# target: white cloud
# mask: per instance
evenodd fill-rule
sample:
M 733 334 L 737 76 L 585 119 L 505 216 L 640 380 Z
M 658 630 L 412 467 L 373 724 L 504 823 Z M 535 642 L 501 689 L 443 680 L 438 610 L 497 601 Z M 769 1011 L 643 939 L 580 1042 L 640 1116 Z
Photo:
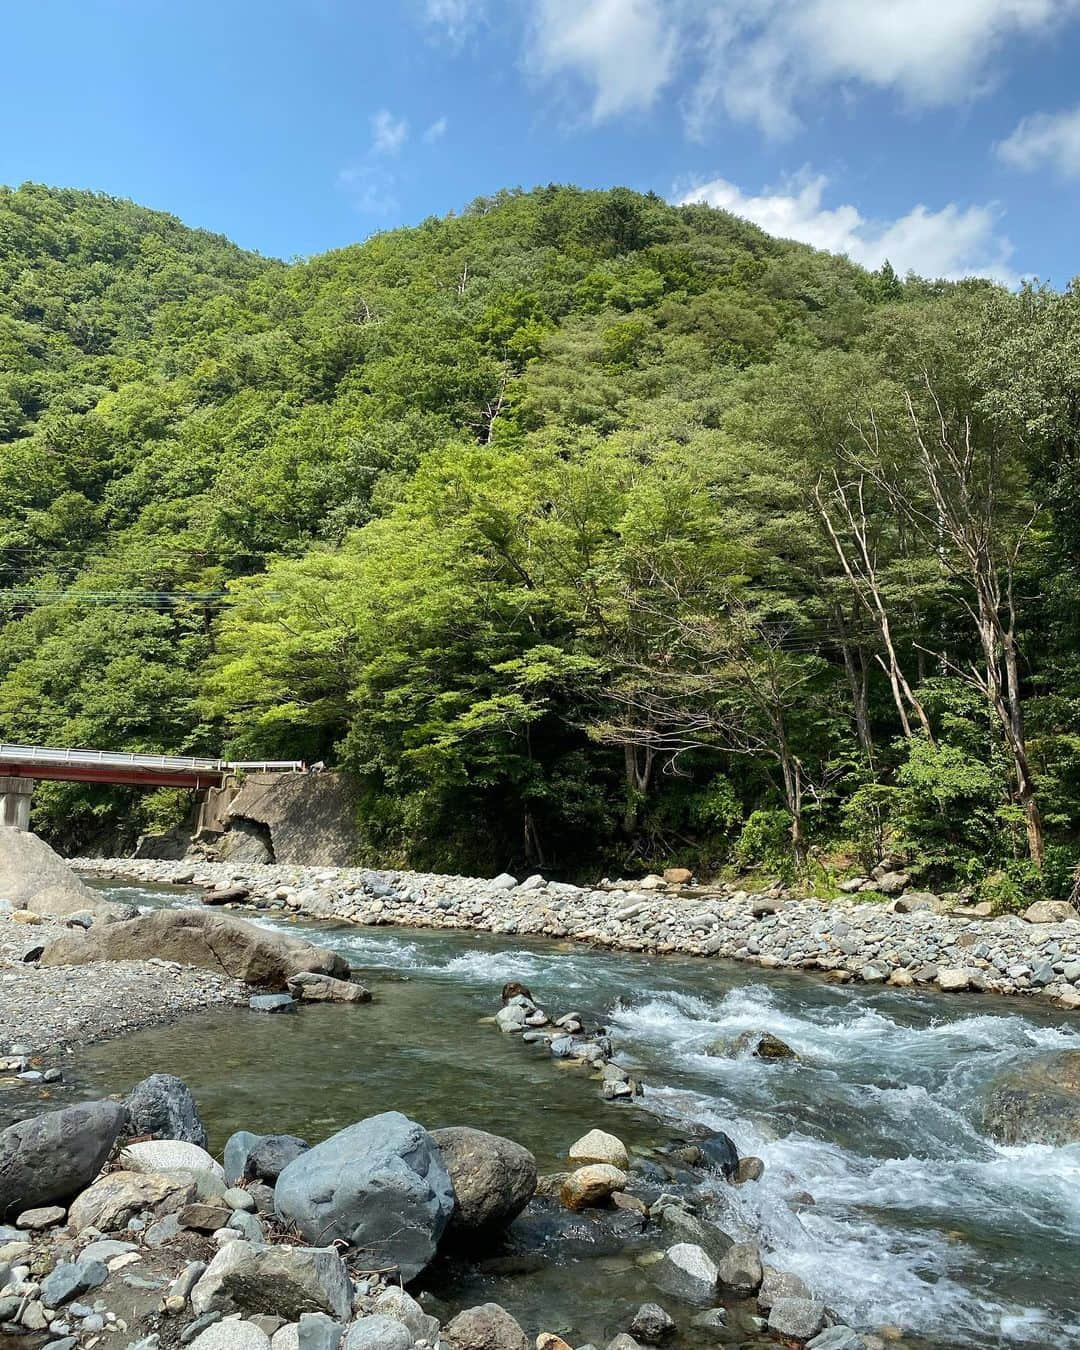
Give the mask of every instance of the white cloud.
M 750 220 L 774 236 L 799 240 L 821 249 L 845 255 L 868 268 L 878 268 L 887 258 L 899 274 L 912 270 L 927 277 L 956 279 L 971 275 L 985 275 L 1010 284 L 1016 280 L 1007 263 L 1013 248 L 1005 237 L 997 233 L 998 212 L 986 205 L 962 208 L 953 202 L 935 212 L 920 204 L 901 217 L 891 221 L 868 221 L 854 205 L 844 204 L 829 208 L 822 204 L 828 179 L 804 174 L 781 185 L 781 189 L 750 196 L 729 181 L 718 179 L 700 185 L 681 196 L 681 202 L 704 202 Z
M 591 119 L 596 123 L 631 110 L 648 108 L 675 73 L 678 44 L 678 32 L 672 6 L 665 6 L 662 0 L 537 0 L 527 42 L 526 66 L 543 78 L 568 77 L 584 84 L 591 93 Z
M 384 108 L 371 117 L 372 151 L 382 155 L 394 155 L 400 151 L 408 137 L 409 127 L 407 120 L 403 118 L 397 118 Z
M 799 126 L 801 112 L 825 91 L 871 89 L 891 92 L 912 108 L 967 102 L 993 85 L 997 56 L 1019 40 L 1044 37 L 1080 10 L 1080 0 L 533 0 L 524 64 L 539 77 L 584 85 L 593 122 L 652 105 L 662 90 L 676 86 L 682 94 L 690 133 L 702 136 L 720 110 L 735 120 L 755 122 L 770 135 L 788 135 Z M 449 31 L 457 31 L 480 0 L 428 0 L 428 13 L 440 12 Z
M 428 126 L 424 132 L 422 138 L 424 142 L 430 144 L 442 139 L 447 130 L 448 122 L 446 117 L 442 116 Z
M 1046 166 L 1052 167 L 1066 177 L 1080 177 L 1080 104 L 1072 109 L 1053 114 L 1040 113 L 1025 117 L 1008 138 L 997 146 L 998 155 L 1006 163 L 1016 168 L 1030 171 Z
M 482 14 L 483 8 L 482 0 L 425 0 L 425 17 L 429 23 L 444 30 L 452 42 L 461 42 Z
M 1018 38 L 1043 36 L 1080 9 L 1080 0 L 760 0 L 753 5 L 737 0 L 691 1 L 683 11 L 690 23 L 696 14 L 701 26 L 702 69 L 687 103 L 690 130 L 703 131 L 717 105 L 737 119 L 757 122 L 768 134 L 785 135 L 797 127 L 800 108 L 825 87 L 849 84 L 894 92 L 911 108 L 966 102 L 987 90 L 993 80 L 995 55 Z

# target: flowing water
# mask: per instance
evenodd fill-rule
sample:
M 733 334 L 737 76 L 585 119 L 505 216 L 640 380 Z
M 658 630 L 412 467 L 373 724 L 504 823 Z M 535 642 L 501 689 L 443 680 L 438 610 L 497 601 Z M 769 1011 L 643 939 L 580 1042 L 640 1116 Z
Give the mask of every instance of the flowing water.
M 722 1129 L 767 1164 L 763 1181 L 739 1188 L 731 1220 L 764 1233 L 777 1265 L 800 1274 L 843 1318 L 867 1329 L 893 1323 L 923 1347 L 1080 1347 L 1080 1147 L 1000 1147 L 978 1131 L 981 1090 L 992 1075 L 1043 1050 L 1080 1047 L 1080 1022 L 1028 1004 L 828 985 L 808 977 L 685 958 L 649 958 L 480 934 L 352 928 L 281 921 L 344 952 L 376 994 L 373 1005 L 303 1008 L 298 1016 L 269 1018 L 234 1010 L 211 1013 L 91 1048 L 78 1057 L 78 1088 L 119 1092 L 150 1071 L 176 1072 L 190 1084 L 218 1150 L 233 1128 L 297 1133 L 313 1142 L 365 1115 L 395 1107 L 429 1125 L 470 1124 L 515 1138 L 533 1150 L 542 1170 L 557 1170 L 567 1145 L 592 1125 L 610 1129 L 639 1151 L 675 1136 L 691 1121 Z M 473 1267 L 435 1272 L 428 1284 L 451 1307 L 491 1298 L 502 1302 L 534 1332 L 542 1327 L 603 1343 L 642 1300 L 658 1297 L 644 1253 L 656 1243 L 649 1235 L 626 1247 L 563 1243 L 548 1261 L 510 1254 Z M 578 1010 L 609 1025 L 621 1063 L 636 1066 L 648 1087 L 638 1106 L 605 1105 L 587 1077 L 481 1021 L 495 1010 L 503 982 L 521 979 L 551 1013 Z M 797 1051 L 800 1060 L 775 1063 L 706 1054 L 709 1044 L 749 1030 L 773 1032 Z M 749 1343 L 753 1336 L 734 1317 L 731 1343 Z M 795 1212 L 788 1200 L 802 1190 L 817 1202 Z M 139 904 L 164 897 L 124 891 Z M 190 903 L 174 891 L 166 903 Z

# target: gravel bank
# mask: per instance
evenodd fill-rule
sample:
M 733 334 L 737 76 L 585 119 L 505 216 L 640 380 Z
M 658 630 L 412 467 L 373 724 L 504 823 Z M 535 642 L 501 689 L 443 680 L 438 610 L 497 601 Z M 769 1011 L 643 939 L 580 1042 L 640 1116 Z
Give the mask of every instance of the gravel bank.
M 74 865 L 86 873 L 153 884 L 171 883 L 234 890 L 232 902 L 360 924 L 466 929 L 564 939 L 636 952 L 728 957 L 765 966 L 815 970 L 834 980 L 1046 997 L 1069 1009 L 1080 1009 L 1080 917 L 1056 923 L 1030 923 L 1016 916 L 981 919 L 952 916 L 917 907 L 918 896 L 886 903 L 865 900 L 828 903 L 800 898 L 777 889 L 752 895 L 738 889 L 649 892 L 630 889 L 590 890 L 533 876 L 518 884 L 510 876 L 493 880 L 352 868 L 307 868 L 279 865 L 174 862 L 124 859 L 78 860 Z M 908 903 L 913 912 L 894 912 Z
M 37 923 L 29 924 L 0 913 L 0 1046 L 23 1045 L 33 1057 L 95 1042 L 209 1007 L 246 1003 L 249 992 L 242 985 L 212 972 L 158 960 L 110 962 L 81 967 L 40 968 L 23 962 L 24 955 L 34 947 L 44 946 L 68 931 L 61 920 L 42 916 Z

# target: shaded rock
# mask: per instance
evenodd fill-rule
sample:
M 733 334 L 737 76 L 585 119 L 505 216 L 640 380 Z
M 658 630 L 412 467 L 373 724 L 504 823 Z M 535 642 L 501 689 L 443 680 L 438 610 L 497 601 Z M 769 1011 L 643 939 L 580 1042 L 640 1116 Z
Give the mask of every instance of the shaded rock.
M 227 1224 L 228 1228 L 241 1234 L 241 1236 L 255 1245 L 261 1244 L 265 1239 L 265 1231 L 261 1222 L 254 1214 L 242 1210 L 230 1211 Z
M 745 1156 L 740 1159 L 733 1181 L 737 1185 L 742 1185 L 748 1182 L 758 1181 L 764 1175 L 765 1165 L 762 1159 L 754 1156 Z
M 433 1131 L 431 1135 L 442 1157 L 451 1181 L 456 1202 L 447 1233 L 480 1235 L 493 1232 L 508 1225 L 531 1199 L 536 1190 L 537 1172 L 535 1159 L 529 1151 L 513 1141 L 471 1127 L 451 1127 Z
M 615 1136 L 598 1129 L 592 1129 L 569 1147 L 567 1154 L 569 1161 L 575 1164 L 590 1163 L 604 1163 L 623 1171 L 628 1167 L 629 1160 L 625 1145 Z
M 233 1132 L 226 1143 L 223 1155 L 223 1165 L 224 1179 L 230 1187 L 240 1181 L 249 1178 L 248 1160 L 253 1149 L 261 1141 L 272 1137 L 243 1130 Z
M 250 893 L 247 887 L 234 885 L 215 888 L 205 891 L 202 897 L 202 904 L 210 906 L 214 906 L 240 902 L 248 898 Z
M 81 1250 L 80 1259 L 84 1261 L 101 1261 L 107 1263 L 115 1257 L 136 1251 L 138 1247 L 135 1243 L 112 1239 L 100 1239 L 90 1243 Z
M 505 984 L 501 992 L 501 1002 L 505 1005 L 515 998 L 523 997 L 531 1003 L 533 1002 L 531 991 L 522 982 L 512 981 Z
M 364 1261 L 374 1268 L 397 1268 L 405 1282 L 415 1277 L 430 1261 L 454 1208 L 454 1195 L 448 1171 L 431 1136 L 422 1127 L 398 1112 L 386 1112 L 348 1127 L 296 1158 L 280 1174 L 275 1192 L 277 1213 L 311 1241 L 342 1241 L 362 1252 Z
M 678 1206 L 668 1205 L 661 1210 L 659 1218 L 662 1231 L 667 1241 L 700 1246 L 709 1256 L 717 1265 L 733 1244 L 733 1240 L 716 1226 L 705 1221 Z
M 116 1231 L 125 1228 L 129 1220 L 148 1210 L 158 1214 L 174 1212 L 184 1207 L 195 1196 L 195 1184 L 191 1181 L 150 1173 L 117 1171 L 109 1173 L 80 1194 L 71 1204 L 68 1215 L 68 1222 L 78 1233 L 90 1226 L 102 1232 Z
M 565 1340 L 554 1333 L 548 1332 L 541 1332 L 537 1336 L 535 1344 L 536 1350 L 574 1350 Z M 595 1347 L 590 1347 L 590 1350 L 595 1350 Z M 585 1350 L 585 1346 L 580 1349 Z
M 968 989 L 971 983 L 971 974 L 966 968 L 940 968 L 935 981 L 940 989 L 947 992 L 962 992 Z
M 310 1149 L 308 1143 L 299 1137 L 288 1135 L 268 1135 L 258 1139 L 248 1152 L 243 1175 L 249 1179 L 261 1180 L 273 1185 L 286 1167 Z
M 60 1262 L 41 1283 L 41 1298 L 46 1307 L 58 1309 L 78 1296 L 102 1285 L 108 1277 L 108 1270 L 105 1264 L 99 1261 L 88 1261 L 84 1260 L 76 1263 Z
M 403 1323 L 387 1316 L 375 1314 L 361 1317 L 348 1327 L 342 1350 L 412 1350 L 412 1336 Z
M 560 1196 L 564 1205 L 572 1211 L 602 1204 L 609 1199 L 613 1192 L 623 1190 L 627 1183 L 626 1173 L 608 1164 L 592 1164 L 575 1170 L 566 1177 L 560 1189 Z
M 526 1008 L 516 1003 L 509 1003 L 498 1011 L 495 1016 L 495 1022 L 501 1031 L 507 1034 L 514 1034 L 520 1032 L 525 1026 L 528 1012 Z
M 667 1249 L 660 1274 L 668 1286 L 694 1299 L 710 1299 L 716 1296 L 718 1266 L 704 1248 L 692 1243 L 678 1243 Z
M 417 1301 L 399 1286 L 391 1286 L 382 1292 L 375 1301 L 373 1308 L 374 1313 L 400 1321 L 406 1326 L 413 1340 L 425 1340 L 434 1345 L 438 1338 L 440 1327 L 438 1319 L 426 1313 Z
M 656 1346 L 669 1339 L 676 1332 L 676 1324 L 667 1312 L 656 1303 L 645 1303 L 640 1306 L 629 1326 L 629 1332 L 637 1341 Z
M 296 1002 L 290 994 L 284 993 L 271 993 L 251 996 L 248 1001 L 248 1005 L 251 1010 L 267 1014 L 278 1014 L 295 1012 Z
M 344 1325 L 322 1312 L 302 1314 L 298 1321 L 298 1350 L 337 1350 L 345 1331 Z M 276 1326 L 275 1331 L 281 1328 Z
M 902 914 L 920 912 L 931 912 L 938 913 L 943 912 L 945 907 L 943 901 L 934 893 L 926 891 L 917 891 L 909 890 L 895 900 L 890 907 L 893 912 Z
M 1072 920 L 1080 920 L 1080 914 L 1069 902 L 1049 900 L 1035 902 L 1024 911 L 1023 918 L 1030 923 L 1060 923 Z
M 727 1330 L 727 1313 L 725 1308 L 715 1307 L 706 1310 L 694 1316 L 691 1320 L 691 1326 L 706 1333 L 718 1336 Z
M 443 1339 L 455 1350 L 528 1350 L 527 1340 L 521 1327 L 514 1318 L 496 1303 L 487 1303 L 463 1311 L 453 1318 L 443 1330 Z
M 288 992 L 296 998 L 306 1001 L 320 1001 L 348 1003 L 361 1003 L 370 1002 L 372 998 L 371 992 L 359 983 L 312 971 L 300 971 L 290 977 L 287 982 Z
M 986 1089 L 982 1117 L 984 1130 L 1000 1142 L 1009 1145 L 1036 1143 L 1063 1146 L 1080 1141 L 1080 1051 L 1070 1050 L 1040 1056 L 994 1080 Z
M 256 1247 L 241 1238 L 227 1244 L 217 1253 L 191 1292 L 191 1304 L 197 1314 L 211 1311 L 273 1314 L 295 1322 L 306 1312 L 323 1312 L 343 1322 L 351 1315 L 352 1290 L 342 1259 L 334 1249 L 284 1246 Z
M 124 1132 L 130 1136 L 145 1135 L 188 1142 L 205 1149 L 208 1143 L 208 1137 L 192 1094 L 183 1080 L 171 1074 L 156 1073 L 136 1084 L 123 1103 L 125 1114 Z
M 66 1215 L 66 1208 L 59 1206 L 50 1206 L 25 1210 L 16 1217 L 16 1228 L 28 1231 L 42 1231 L 63 1222 Z
M 763 1280 L 763 1268 L 757 1243 L 733 1243 L 718 1265 L 718 1286 L 733 1297 L 748 1297 L 758 1292 Z
M 181 1227 L 205 1233 L 212 1233 L 227 1225 L 232 1213 L 231 1209 L 221 1206 L 202 1203 L 188 1204 L 178 1213 L 178 1220 Z
M 271 1341 L 264 1331 L 249 1321 L 231 1319 L 215 1321 L 190 1342 L 194 1350 L 256 1350 L 269 1350 Z
M 863 1337 L 853 1329 L 845 1325 L 837 1325 L 821 1332 L 807 1343 L 807 1350 L 863 1350 L 865 1343 Z
M 97 1101 L 34 1116 L 10 1126 L 0 1133 L 0 1219 L 13 1212 L 66 1200 L 90 1184 L 106 1161 L 123 1125 L 123 1110 L 119 1104 L 111 1101 Z
M 815 1336 L 822 1328 L 825 1312 L 824 1305 L 819 1301 L 803 1298 L 778 1298 L 772 1305 L 769 1317 L 769 1329 L 780 1335 L 800 1340 L 807 1340 Z
M 779 1038 L 768 1032 L 746 1032 L 735 1039 L 731 1046 L 730 1053 L 734 1055 L 747 1054 L 767 1061 L 798 1058 L 796 1052 Z
M 739 1161 L 739 1156 L 734 1142 L 723 1131 L 716 1131 L 703 1138 L 696 1141 L 698 1147 L 704 1156 L 707 1164 L 712 1170 L 717 1171 L 727 1180 L 733 1180 L 737 1172 Z
M 764 1266 L 761 1286 L 757 1296 L 758 1307 L 767 1312 L 777 1299 L 808 1299 L 812 1297 L 811 1291 L 804 1281 L 796 1275 L 772 1267 Z
M 350 970 L 343 957 L 305 941 L 265 930 L 245 921 L 216 912 L 160 909 L 124 922 L 96 925 L 89 933 L 71 933 L 57 939 L 43 952 L 42 966 L 79 965 L 102 960 L 143 960 L 153 957 L 209 968 L 251 985 L 283 990 L 289 976 L 303 969 L 345 978 Z

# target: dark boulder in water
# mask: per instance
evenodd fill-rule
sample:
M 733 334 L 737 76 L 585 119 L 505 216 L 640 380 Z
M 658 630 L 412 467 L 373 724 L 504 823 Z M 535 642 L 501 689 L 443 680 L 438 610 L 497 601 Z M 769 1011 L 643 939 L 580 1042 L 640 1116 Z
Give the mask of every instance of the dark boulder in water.
M 1042 1056 L 1004 1074 L 989 1085 L 984 1103 L 982 1121 L 984 1130 L 999 1142 L 1010 1145 L 1034 1143 L 1062 1146 L 1080 1141 L 1080 1051 L 1073 1050 Z
M 739 1155 L 734 1142 L 723 1131 L 716 1131 L 696 1142 L 711 1170 L 717 1171 L 728 1181 L 734 1180 L 739 1166 Z
M 123 1103 L 125 1114 L 124 1130 L 129 1136 L 148 1135 L 157 1138 L 189 1142 L 205 1149 L 208 1144 L 207 1133 L 190 1090 L 182 1079 L 170 1074 L 156 1073 L 137 1083 Z

